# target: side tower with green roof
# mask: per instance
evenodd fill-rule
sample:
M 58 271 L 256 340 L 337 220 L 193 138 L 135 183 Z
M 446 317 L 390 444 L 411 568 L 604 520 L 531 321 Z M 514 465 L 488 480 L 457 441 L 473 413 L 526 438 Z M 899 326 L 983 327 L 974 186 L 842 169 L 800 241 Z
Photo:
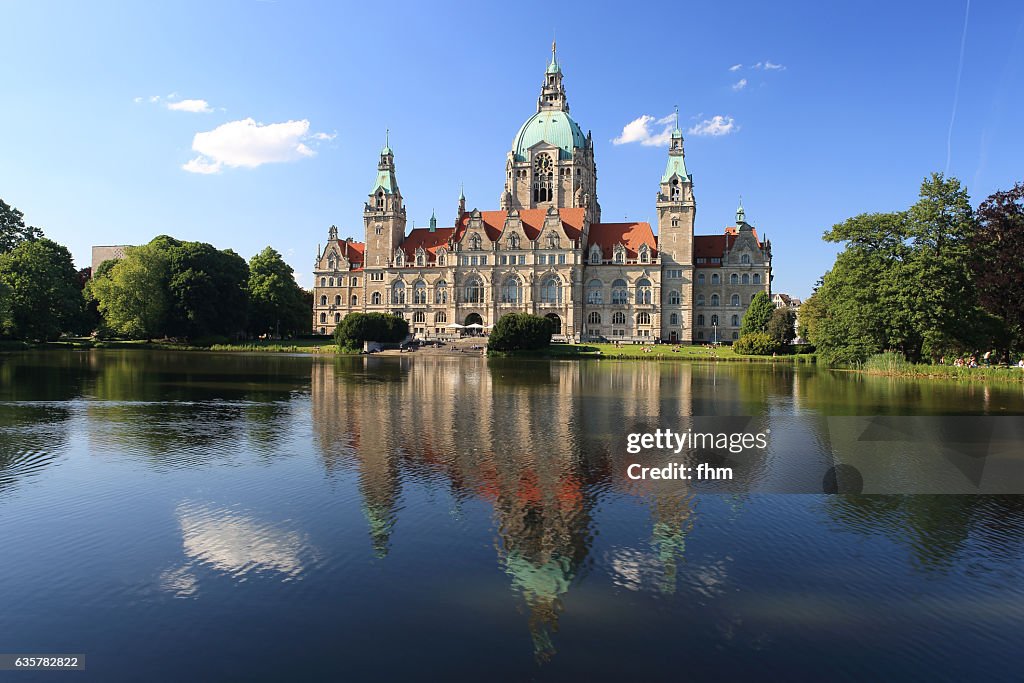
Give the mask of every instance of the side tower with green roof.
M 405 237 L 406 221 L 406 212 L 395 174 L 394 156 L 387 139 L 386 144 L 381 151 L 376 180 L 370 192 L 368 201 L 364 207 L 364 221 L 366 244 L 364 267 L 369 269 L 376 268 L 387 268 Z

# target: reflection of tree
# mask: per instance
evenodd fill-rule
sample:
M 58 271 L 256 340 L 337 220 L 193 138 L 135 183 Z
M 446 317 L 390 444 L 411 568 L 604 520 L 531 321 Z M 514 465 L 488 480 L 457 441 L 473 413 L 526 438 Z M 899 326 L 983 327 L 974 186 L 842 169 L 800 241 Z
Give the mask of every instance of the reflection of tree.
M 845 530 L 868 535 L 881 535 L 907 548 L 916 567 L 925 571 L 945 572 L 950 570 L 973 536 L 986 538 L 985 548 L 1000 548 L 1005 559 L 1018 562 L 1024 555 L 1024 500 L 1023 496 L 965 495 L 833 495 L 826 498 L 826 510 Z M 999 555 L 992 553 L 989 559 L 994 559 Z
M 652 548 L 658 558 L 660 569 L 658 580 L 658 590 L 664 594 L 674 594 L 677 586 L 678 565 L 684 558 L 686 547 L 686 539 L 693 528 L 693 495 L 678 491 L 673 491 L 666 494 L 656 495 L 652 511 L 654 519 L 651 542 Z

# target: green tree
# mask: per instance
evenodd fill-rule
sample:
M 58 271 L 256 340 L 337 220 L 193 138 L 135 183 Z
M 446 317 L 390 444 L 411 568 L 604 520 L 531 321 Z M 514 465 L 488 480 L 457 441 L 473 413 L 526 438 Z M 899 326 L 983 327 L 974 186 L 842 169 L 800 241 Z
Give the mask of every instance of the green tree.
M 796 335 L 795 324 L 796 318 L 796 314 L 788 308 L 782 307 L 774 310 L 767 326 L 767 333 L 782 346 L 791 344 Z
M 301 334 L 309 329 L 312 312 L 312 303 L 295 281 L 293 270 L 276 250 L 268 246 L 250 259 L 248 288 L 250 307 L 248 327 L 250 334 L 254 336 L 268 332 L 281 335 Z
M 79 279 L 70 254 L 66 247 L 44 238 L 22 240 L 8 252 L 0 255 L 0 285 L 5 301 L 0 307 L 3 311 L 3 333 L 12 337 L 36 340 L 54 340 L 63 332 L 75 330 L 80 326 L 83 316 L 83 301 L 79 286 Z
M 489 351 L 507 352 L 517 350 L 537 350 L 547 348 L 550 344 L 551 337 L 553 332 L 553 323 L 549 318 L 522 313 L 510 313 L 501 317 L 489 335 L 488 346 Z
M 0 254 L 9 252 L 22 242 L 40 239 L 43 233 L 39 228 L 25 225 L 23 213 L 0 199 Z
M 153 240 L 164 247 L 168 259 L 167 286 L 169 309 L 164 334 L 193 340 L 205 337 L 232 337 L 244 332 L 247 320 L 249 267 L 241 257 L 231 250 L 218 250 L 208 243 L 172 240 L 164 235 Z
M 996 191 L 982 202 L 977 212 L 978 225 L 971 265 L 972 277 L 978 292 L 980 305 L 1002 323 L 998 336 L 998 345 L 1005 355 L 1024 346 L 1024 183 L 1017 183 L 1010 191 Z
M 766 331 L 768 324 L 775 309 L 767 293 L 763 291 L 759 291 L 753 298 L 743 318 L 741 325 L 741 335 Z
M 340 349 L 356 350 L 362 348 L 364 343 L 368 341 L 386 343 L 395 343 L 403 341 L 408 336 L 409 324 L 403 317 L 382 313 L 350 313 L 335 327 L 335 339 Z
M 154 240 L 146 245 L 128 248 L 124 258 L 117 261 L 105 272 L 94 278 L 87 287 L 86 295 L 95 299 L 106 326 L 114 333 L 129 337 L 150 339 L 162 333 L 169 307 L 167 286 L 169 265 L 166 249 Z

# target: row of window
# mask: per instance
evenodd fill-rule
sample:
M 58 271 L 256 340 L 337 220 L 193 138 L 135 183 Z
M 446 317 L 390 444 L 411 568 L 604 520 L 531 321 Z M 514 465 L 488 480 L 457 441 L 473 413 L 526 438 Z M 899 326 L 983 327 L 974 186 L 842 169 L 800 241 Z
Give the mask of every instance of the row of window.
M 747 273 L 740 275 L 734 273 L 729 276 L 729 283 L 733 285 L 743 284 L 744 285 L 752 284 L 757 285 L 761 284 L 761 276 L 758 272 L 751 275 Z M 711 274 L 711 284 L 722 284 L 722 279 L 718 273 Z M 701 285 L 706 284 L 706 278 L 704 273 L 699 273 L 697 277 L 697 284 Z
M 729 305 L 732 306 L 741 306 L 741 296 L 735 293 L 730 296 Z M 721 305 L 721 300 L 718 294 L 712 294 L 710 297 L 710 307 L 716 307 Z M 697 306 L 704 306 L 706 301 L 705 294 L 698 294 L 695 301 Z M 757 293 L 750 295 L 750 301 L 752 302 Z
M 625 325 L 627 320 L 626 314 L 622 311 L 611 314 L 611 325 Z M 601 325 L 603 318 L 602 313 L 594 311 L 589 313 L 587 317 L 587 321 L 588 325 Z M 647 312 L 640 312 L 636 314 L 636 325 L 651 325 L 651 315 Z M 678 314 L 673 313 L 670 317 L 670 324 L 677 325 L 679 320 Z
M 319 281 L 319 286 L 324 287 L 331 286 L 329 287 L 340 286 L 344 286 L 346 279 L 339 277 L 336 281 L 334 277 L 321 277 Z M 349 280 L 349 286 L 356 287 L 358 286 L 358 277 L 351 277 Z
M 740 327 L 740 316 L 737 314 L 733 314 L 730 319 L 730 325 L 733 327 Z M 706 325 L 706 318 L 702 313 L 696 316 L 696 326 L 700 327 Z M 716 313 L 710 316 L 710 326 L 719 326 L 719 317 Z
M 612 264 L 626 264 L 626 248 L 621 244 L 617 244 L 613 246 Z M 603 257 L 602 250 L 599 245 L 595 244 L 591 246 L 589 256 L 589 263 L 595 265 L 601 264 Z M 638 249 L 638 261 L 645 264 L 651 263 L 652 256 L 648 244 L 641 244 Z

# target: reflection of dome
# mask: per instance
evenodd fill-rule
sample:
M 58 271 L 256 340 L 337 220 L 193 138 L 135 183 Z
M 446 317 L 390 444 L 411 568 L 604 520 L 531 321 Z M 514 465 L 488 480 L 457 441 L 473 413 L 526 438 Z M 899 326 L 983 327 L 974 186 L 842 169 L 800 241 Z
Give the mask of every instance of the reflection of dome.
M 585 137 L 579 125 L 565 112 L 557 110 L 547 110 L 536 113 L 525 122 L 515 137 L 512 147 L 516 160 L 521 161 L 526 160 L 529 148 L 541 141 L 560 147 L 560 159 L 568 159 L 572 157 L 573 149 L 585 147 Z

